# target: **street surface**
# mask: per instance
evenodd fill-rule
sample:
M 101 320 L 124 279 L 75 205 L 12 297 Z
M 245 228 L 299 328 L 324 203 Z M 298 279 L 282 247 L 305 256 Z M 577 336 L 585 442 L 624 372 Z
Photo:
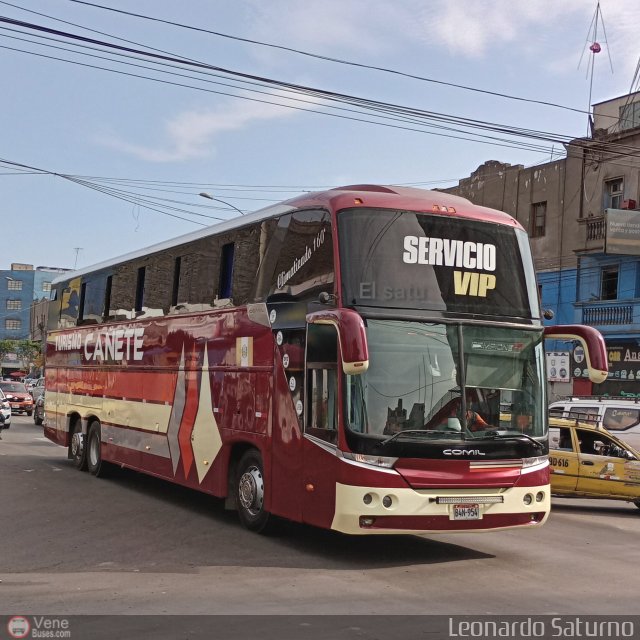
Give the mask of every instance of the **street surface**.
M 11 429 L 3 432 L 0 444 L 0 613 L 5 614 L 374 614 L 635 614 L 640 586 L 640 510 L 631 504 L 608 501 L 555 499 L 551 519 L 543 529 L 479 534 L 372 537 L 349 537 L 300 525 L 287 525 L 277 537 L 262 537 L 242 529 L 234 512 L 225 512 L 222 501 L 139 474 L 116 469 L 109 478 L 99 479 L 77 471 L 66 457 L 66 451 L 47 441 L 31 418 L 14 416 Z

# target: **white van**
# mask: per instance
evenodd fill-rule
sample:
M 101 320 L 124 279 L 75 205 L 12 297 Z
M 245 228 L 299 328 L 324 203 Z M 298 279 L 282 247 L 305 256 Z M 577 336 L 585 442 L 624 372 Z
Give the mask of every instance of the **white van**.
M 640 399 L 632 399 L 625 397 L 583 396 L 579 397 L 571 397 L 549 404 L 549 416 L 568 418 L 589 422 L 594 422 L 599 426 L 603 427 L 635 449 L 640 451 Z

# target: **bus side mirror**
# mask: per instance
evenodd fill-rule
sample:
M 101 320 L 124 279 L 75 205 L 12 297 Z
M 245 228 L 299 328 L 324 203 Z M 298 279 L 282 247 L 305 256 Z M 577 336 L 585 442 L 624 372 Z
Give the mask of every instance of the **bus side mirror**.
M 308 324 L 319 324 L 332 325 L 337 332 L 343 371 L 349 375 L 358 375 L 367 371 L 369 362 L 367 339 L 363 320 L 358 313 L 350 309 L 339 308 L 316 311 L 307 315 L 306 320 Z
M 591 327 L 582 325 L 559 325 L 544 328 L 544 335 L 545 339 L 574 340 L 580 342 L 585 352 L 585 360 L 587 367 L 589 379 L 594 383 L 602 383 L 608 378 L 608 365 L 607 354 L 604 340 L 600 332 Z

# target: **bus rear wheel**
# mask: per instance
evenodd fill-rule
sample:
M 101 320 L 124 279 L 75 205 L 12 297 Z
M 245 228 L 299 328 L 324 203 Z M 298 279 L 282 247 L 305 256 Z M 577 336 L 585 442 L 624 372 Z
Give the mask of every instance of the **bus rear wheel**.
M 90 473 L 98 478 L 105 475 L 107 464 L 102 460 L 101 451 L 101 430 L 100 423 L 96 420 L 91 423 L 88 431 L 87 440 L 87 450 L 86 454 L 87 460 L 87 467 Z
M 245 452 L 238 463 L 235 488 L 240 521 L 247 529 L 257 532 L 266 533 L 272 516 L 264 509 L 265 487 L 262 458 L 258 451 L 251 450 Z
M 69 446 L 69 458 L 72 459 L 76 468 L 82 471 L 86 470 L 87 466 L 86 447 L 86 438 L 82 432 L 81 422 L 78 419 L 72 431 L 71 440 Z

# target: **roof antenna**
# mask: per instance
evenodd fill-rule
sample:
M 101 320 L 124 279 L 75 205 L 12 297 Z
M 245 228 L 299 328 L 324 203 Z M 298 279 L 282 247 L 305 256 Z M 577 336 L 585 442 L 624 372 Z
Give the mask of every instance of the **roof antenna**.
M 589 114 L 588 118 L 587 135 L 593 134 L 593 119 L 591 113 L 591 106 L 594 70 L 595 64 L 595 55 L 601 52 L 602 48 L 600 44 L 597 40 L 598 34 L 598 22 L 601 21 L 604 40 L 607 46 L 607 52 L 610 64 L 612 75 L 613 69 L 604 22 L 599 0 L 598 1 L 596 7 L 588 32 L 585 44 L 579 61 L 578 68 L 580 67 L 586 48 L 587 44 L 591 43 L 588 48 L 591 52 L 591 56 L 587 63 L 587 76 L 590 80 L 589 93 L 589 98 L 587 111 Z

